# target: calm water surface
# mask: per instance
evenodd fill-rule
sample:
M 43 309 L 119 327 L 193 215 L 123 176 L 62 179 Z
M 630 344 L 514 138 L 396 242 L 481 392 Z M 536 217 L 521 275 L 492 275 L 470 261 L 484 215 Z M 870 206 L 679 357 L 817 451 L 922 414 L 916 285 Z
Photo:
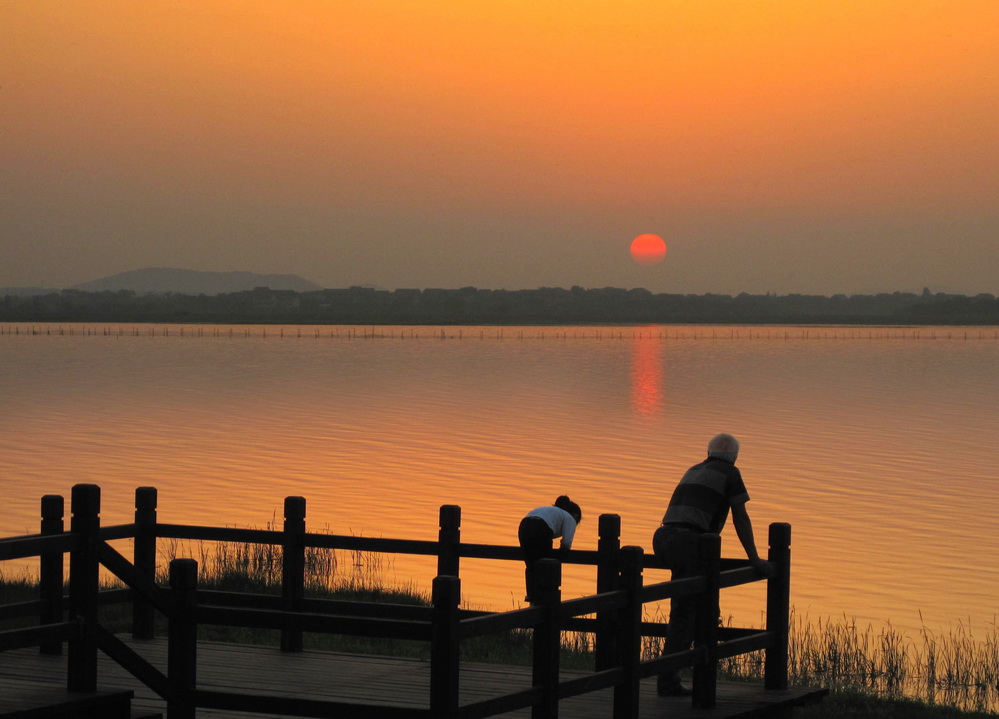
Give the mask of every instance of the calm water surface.
M 35 326 L 0 336 L 4 388 L 1 401 L 0 536 L 37 532 L 39 497 L 85 482 L 102 485 L 105 523 L 130 522 L 135 486 L 159 487 L 161 521 L 261 527 L 280 519 L 283 496 L 305 495 L 312 529 L 368 536 L 434 539 L 440 504 L 462 505 L 464 541 L 515 544 L 518 519 L 529 510 L 567 492 L 585 511 L 576 547 L 595 550 L 598 514 L 621 514 L 624 543 L 648 547 L 674 484 L 687 466 L 702 459 L 707 438 L 727 430 L 742 440 L 740 462 L 752 499 L 748 506 L 762 548 L 770 521 L 793 525 L 792 600 L 798 615 L 945 631 L 959 624 L 980 634 L 995 625 L 999 590 L 999 450 L 996 399 L 999 393 L 999 344 L 995 328 L 464 327 L 434 328 L 225 327 Z M 471 605 L 505 610 L 523 600 L 522 567 L 513 564 L 465 561 L 462 593 Z M 739 623 L 759 623 L 763 604 L 760 587 L 723 593 L 723 611 Z M 386 579 L 428 587 L 435 567 L 425 559 L 399 558 L 383 569 Z M 593 571 L 569 566 L 564 590 L 567 597 L 586 593 Z M 725 556 L 743 556 L 731 526 L 722 535 Z

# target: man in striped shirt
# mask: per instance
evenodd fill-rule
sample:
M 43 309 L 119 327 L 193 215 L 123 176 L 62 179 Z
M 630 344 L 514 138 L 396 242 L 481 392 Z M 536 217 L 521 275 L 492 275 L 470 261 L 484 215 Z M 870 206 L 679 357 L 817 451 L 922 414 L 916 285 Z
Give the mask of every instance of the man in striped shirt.
M 741 471 L 735 466 L 740 444 L 731 434 L 715 435 L 709 442 L 707 459 L 687 470 L 674 491 L 660 527 L 653 536 L 653 548 L 657 557 L 670 569 L 674 580 L 701 574 L 703 570 L 697 556 L 698 537 L 705 533 L 720 533 L 730 512 L 739 539 L 752 565 L 765 576 L 773 575 L 773 566 L 759 556 L 750 519 L 745 506 L 750 497 L 742 480 Z M 693 623 L 697 597 L 688 595 L 672 598 L 669 624 L 663 654 L 689 650 L 693 637 Z M 660 696 L 686 696 L 691 691 L 682 685 L 676 672 L 658 676 L 657 690 Z

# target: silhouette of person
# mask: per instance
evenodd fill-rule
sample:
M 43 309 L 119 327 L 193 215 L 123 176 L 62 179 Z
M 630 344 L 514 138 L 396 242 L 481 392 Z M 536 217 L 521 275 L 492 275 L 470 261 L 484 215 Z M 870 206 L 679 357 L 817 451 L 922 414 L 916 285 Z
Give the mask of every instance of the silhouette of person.
M 521 520 L 518 531 L 519 544 L 524 553 L 526 588 L 525 602 L 532 603 L 534 599 L 534 564 L 541 559 L 552 555 L 553 541 L 556 537 L 561 537 L 560 549 L 567 550 L 571 548 L 576 528 L 581 521 L 582 515 L 579 505 L 569 499 L 565 494 L 557 498 L 553 505 L 542 506 L 532 510 Z
M 704 570 L 698 558 L 698 537 L 705 533 L 720 533 L 731 509 L 734 528 L 751 564 L 766 576 L 771 576 L 774 570 L 771 564 L 760 557 L 756 548 L 752 524 L 746 509 L 749 498 L 740 471 L 735 465 L 739 450 L 739 443 L 733 435 L 722 433 L 709 440 L 707 458 L 687 470 L 674 490 L 661 524 L 653 536 L 653 549 L 656 555 L 670 570 L 674 580 L 701 574 Z M 672 597 L 668 628 L 662 654 L 688 650 L 693 640 L 694 619 L 697 597 L 693 595 Z M 689 696 L 692 691 L 682 685 L 678 673 L 661 674 L 657 680 L 657 693 L 661 696 Z

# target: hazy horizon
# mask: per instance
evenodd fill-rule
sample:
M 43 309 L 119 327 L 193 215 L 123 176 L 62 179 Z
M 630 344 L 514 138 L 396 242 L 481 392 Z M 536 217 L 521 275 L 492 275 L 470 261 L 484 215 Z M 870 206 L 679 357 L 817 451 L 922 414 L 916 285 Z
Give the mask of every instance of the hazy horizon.
M 296 275 L 324 287 L 621 287 L 682 294 L 874 294 L 889 292 L 999 293 L 999 103 L 999 4 L 986 0 L 942 4 L 933 0 L 706 2 L 469 2 L 328 4 L 309 0 L 220 0 L 209 5 L 113 0 L 10 0 L 0 8 L 0 287 L 67 287 L 147 266 Z M 662 236 L 669 250 L 660 264 L 638 264 L 628 255 L 631 240 L 644 232 Z

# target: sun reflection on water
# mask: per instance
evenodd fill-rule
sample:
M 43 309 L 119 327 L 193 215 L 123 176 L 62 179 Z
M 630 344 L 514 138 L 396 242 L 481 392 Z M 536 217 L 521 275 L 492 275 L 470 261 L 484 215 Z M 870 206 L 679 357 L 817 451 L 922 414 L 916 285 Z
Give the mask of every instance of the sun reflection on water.
M 663 341 L 650 333 L 638 335 L 632 342 L 632 406 L 640 415 L 656 415 L 664 410 L 664 386 Z

